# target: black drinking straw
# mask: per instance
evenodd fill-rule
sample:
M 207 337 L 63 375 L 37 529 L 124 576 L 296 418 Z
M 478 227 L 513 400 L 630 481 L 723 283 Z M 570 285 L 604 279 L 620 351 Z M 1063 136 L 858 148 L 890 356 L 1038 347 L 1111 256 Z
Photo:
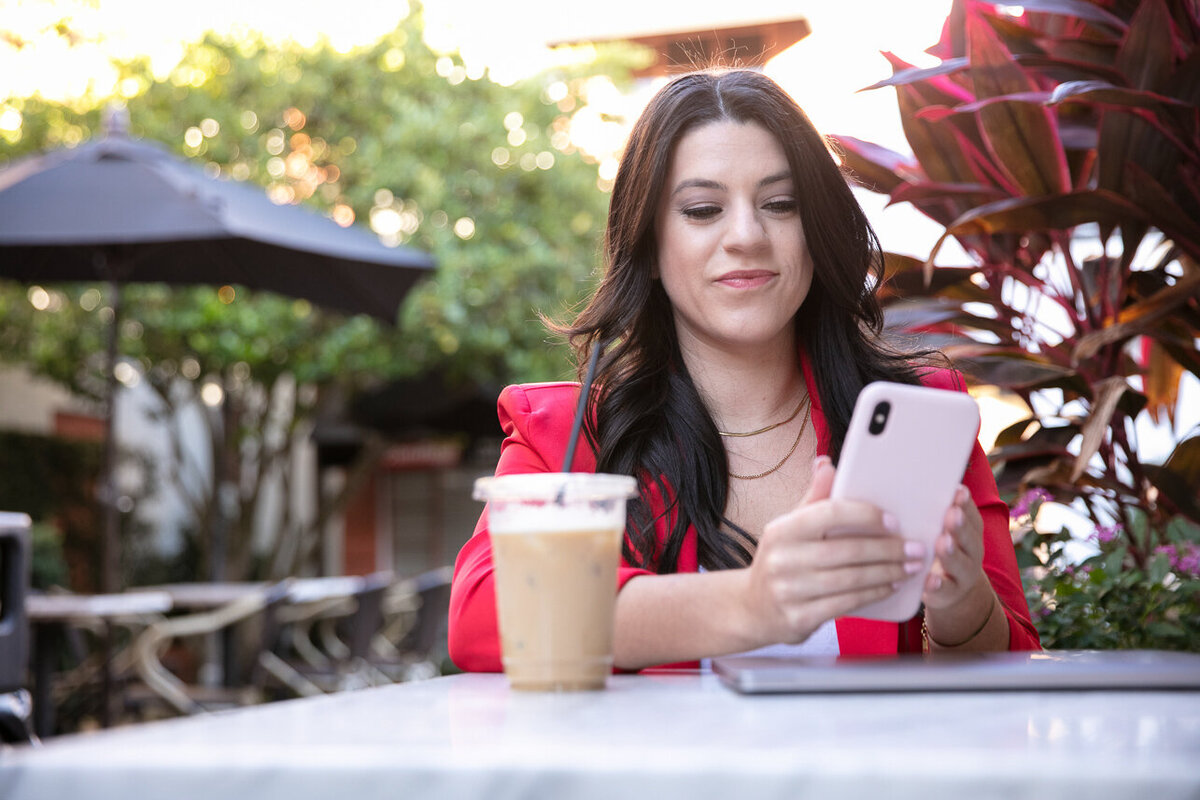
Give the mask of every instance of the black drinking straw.
M 582 427 L 587 400 L 594 377 L 601 349 L 601 344 L 598 339 L 594 345 L 590 356 L 587 371 L 581 388 L 572 430 L 560 472 L 569 472 Z

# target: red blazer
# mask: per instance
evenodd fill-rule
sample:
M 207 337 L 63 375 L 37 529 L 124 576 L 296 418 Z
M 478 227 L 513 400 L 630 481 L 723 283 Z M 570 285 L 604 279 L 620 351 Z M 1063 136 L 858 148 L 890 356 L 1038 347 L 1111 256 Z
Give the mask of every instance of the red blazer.
M 500 395 L 497 413 L 506 436 L 495 474 L 559 471 L 564 456 L 579 392 L 579 384 L 562 382 L 508 386 Z M 450 600 L 448 640 L 449 654 L 457 666 L 467 671 L 501 671 L 500 648 L 494 590 L 492 554 L 485 509 L 470 540 L 464 545 L 456 561 Z M 963 480 L 983 516 L 985 549 L 983 566 L 1010 620 L 1010 650 L 1039 649 L 1040 643 L 1028 611 L 1009 531 L 1008 509 L 999 497 L 994 478 L 982 448 L 976 445 Z M 840 651 L 844 655 L 890 654 L 921 651 L 920 615 L 904 624 L 848 617 L 835 620 Z M 819 453 L 827 453 L 829 434 L 807 358 L 803 366 L 811 403 L 811 419 L 818 438 Z M 698 570 L 697 535 L 690 527 L 682 545 L 677 566 L 678 572 L 694 572 Z M 927 385 L 961 391 L 962 381 L 954 372 L 938 370 L 922 378 Z M 659 541 L 664 542 L 670 528 L 668 519 L 659 515 L 664 505 L 652 486 L 649 496 Z M 590 447 L 579 446 L 570 471 L 595 472 L 596 464 Z M 619 587 L 635 576 L 654 573 L 622 563 L 619 569 Z

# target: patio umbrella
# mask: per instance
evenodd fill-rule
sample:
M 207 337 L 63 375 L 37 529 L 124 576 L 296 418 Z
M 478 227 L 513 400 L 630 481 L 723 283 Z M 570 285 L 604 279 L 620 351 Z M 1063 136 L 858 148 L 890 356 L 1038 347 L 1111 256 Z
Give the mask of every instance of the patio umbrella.
M 26 282 L 107 281 L 113 285 L 114 315 L 109 331 L 105 452 L 100 475 L 102 503 L 105 510 L 103 587 L 116 589 L 117 516 L 112 482 L 114 367 L 119 309 L 117 285 L 130 282 L 224 285 L 231 284 L 280 293 L 338 311 L 367 314 L 394 325 L 402 299 L 415 282 L 435 266 L 430 255 L 407 247 L 388 247 L 363 228 L 344 228 L 310 208 L 274 204 L 260 188 L 208 176 L 201 168 L 152 143 L 128 138 L 118 117 L 110 114 L 109 135 L 74 148 L 65 148 L 17 160 L 0 171 L 0 277 Z

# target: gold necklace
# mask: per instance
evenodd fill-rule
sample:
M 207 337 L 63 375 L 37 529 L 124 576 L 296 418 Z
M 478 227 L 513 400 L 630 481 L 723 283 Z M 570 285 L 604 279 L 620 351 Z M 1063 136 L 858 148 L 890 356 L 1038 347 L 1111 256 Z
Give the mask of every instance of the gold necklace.
M 762 472 L 752 475 L 742 475 L 736 474 L 731 471 L 728 473 L 730 478 L 742 480 L 753 480 L 765 477 L 780 469 L 788 460 L 795 451 L 807 427 L 810 418 L 807 414 L 803 420 L 795 439 L 790 448 L 780 461 L 770 468 Z M 797 414 L 792 414 L 793 419 Z M 802 407 L 805 401 L 802 401 Z M 796 413 L 800 412 L 798 408 Z
M 773 430 L 790 422 L 796 417 L 804 406 L 808 398 L 806 395 L 798 404 L 793 412 L 787 419 L 750 432 L 732 432 L 718 431 L 719 435 L 723 437 L 739 438 L 755 436 Z

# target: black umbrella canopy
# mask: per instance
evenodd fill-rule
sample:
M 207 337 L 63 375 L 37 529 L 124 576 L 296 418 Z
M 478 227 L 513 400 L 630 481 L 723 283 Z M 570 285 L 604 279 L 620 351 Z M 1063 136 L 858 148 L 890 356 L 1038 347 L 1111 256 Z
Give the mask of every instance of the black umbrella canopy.
M 154 144 L 117 134 L 76 147 L 25 158 L 0 171 L 0 277 L 32 282 L 109 280 L 177 284 L 240 285 L 306 299 L 315 304 L 348 313 L 365 313 L 394 324 L 400 303 L 415 281 L 429 273 L 435 264 L 428 254 L 406 247 L 387 247 L 366 229 L 342 227 L 311 209 L 293 205 L 275 205 L 260 188 L 207 176 L 202 169 Z
M 403 297 L 418 279 L 430 273 L 435 263 L 429 255 L 409 248 L 387 246 L 362 228 L 344 228 L 311 209 L 273 203 L 260 188 L 209 177 L 201 168 L 152 143 L 127 138 L 117 117 L 109 115 L 119 128 L 104 138 L 79 146 L 21 159 L 0 170 L 0 277 L 29 282 L 106 281 L 114 285 L 133 282 L 222 285 L 235 284 L 305 299 L 321 306 L 349 313 L 365 313 L 394 325 Z M 116 387 L 114 372 L 119 291 L 113 293 L 114 322 L 109 325 L 107 428 L 99 490 L 104 510 L 102 586 L 110 591 L 117 588 L 118 525 L 113 476 L 115 438 L 112 408 Z M 213 579 L 220 580 L 224 533 L 219 513 L 213 525 Z

